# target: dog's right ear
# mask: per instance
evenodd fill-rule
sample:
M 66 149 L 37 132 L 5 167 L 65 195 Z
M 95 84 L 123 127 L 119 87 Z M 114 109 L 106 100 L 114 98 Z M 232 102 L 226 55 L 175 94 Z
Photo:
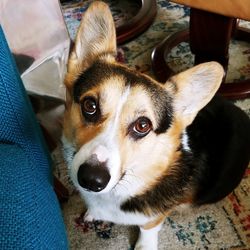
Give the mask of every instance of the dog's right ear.
M 76 37 L 74 48 L 70 54 L 68 65 L 68 73 L 76 76 L 80 73 L 87 69 L 97 58 L 106 54 L 111 58 L 115 56 L 116 52 L 116 35 L 114 21 L 108 5 L 102 2 L 96 1 L 91 4 L 83 15 Z

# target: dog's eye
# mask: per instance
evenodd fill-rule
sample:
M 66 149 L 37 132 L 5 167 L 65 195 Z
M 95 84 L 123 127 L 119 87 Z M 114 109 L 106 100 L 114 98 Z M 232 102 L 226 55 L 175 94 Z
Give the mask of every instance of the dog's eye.
M 99 104 L 96 98 L 88 96 L 84 98 L 80 105 L 81 105 L 81 111 L 82 115 L 86 122 L 94 123 L 99 121 L 101 116 Z
M 96 113 L 97 109 L 97 105 L 96 100 L 92 97 L 86 97 L 83 101 L 81 105 L 82 112 L 88 115 L 94 115 Z
M 134 136 L 138 138 L 141 138 L 147 135 L 152 129 L 152 124 L 150 120 L 148 118 L 144 117 L 141 117 L 139 118 L 134 122 L 133 131 Z

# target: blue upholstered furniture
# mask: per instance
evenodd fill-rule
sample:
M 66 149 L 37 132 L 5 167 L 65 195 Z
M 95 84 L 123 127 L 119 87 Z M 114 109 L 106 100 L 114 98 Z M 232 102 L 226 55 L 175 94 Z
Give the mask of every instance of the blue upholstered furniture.
M 0 26 L 0 250 L 13 249 L 54 249 L 59 250 L 68 248 L 65 230 L 59 205 L 53 190 L 53 186 L 51 172 L 51 164 L 48 152 L 34 114 L 13 60 Z

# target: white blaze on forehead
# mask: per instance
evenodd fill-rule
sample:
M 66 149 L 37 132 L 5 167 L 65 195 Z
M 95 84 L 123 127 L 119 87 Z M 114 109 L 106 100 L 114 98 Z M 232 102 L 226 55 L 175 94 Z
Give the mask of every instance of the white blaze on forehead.
M 120 119 L 119 119 L 121 115 L 122 109 L 128 98 L 130 91 L 130 87 L 127 87 L 123 93 L 117 106 L 117 108 L 114 121 L 113 122 L 113 131 L 115 132 L 117 130 L 119 123 Z
M 117 137 L 120 121 L 121 114 L 123 109 L 123 107 L 127 100 L 130 92 L 130 88 L 128 86 L 122 93 L 117 91 L 119 88 L 118 86 L 117 89 L 112 92 L 118 94 L 113 97 L 115 100 L 106 99 L 104 105 L 106 110 L 110 104 L 110 110 L 114 112 L 110 113 L 111 117 L 108 122 L 105 129 L 91 141 L 81 147 L 74 157 L 72 165 L 72 178 L 76 184 L 77 182 L 77 173 L 80 166 L 94 154 L 95 154 L 100 162 L 107 162 L 107 166 L 110 172 L 111 177 L 110 181 L 108 185 L 102 192 L 109 191 L 119 181 L 121 173 L 120 152 Z M 106 93 L 105 97 L 112 98 L 112 96 L 112 93 Z M 112 107 L 113 104 L 116 107 Z M 109 90 L 112 91 L 112 89 Z
M 117 139 L 118 131 L 120 127 L 120 119 L 123 108 L 128 98 L 130 92 L 130 88 L 128 87 L 127 87 L 120 97 L 118 102 L 116 104 L 116 108 L 114 114 L 110 120 L 106 130 L 101 134 L 102 138 L 101 139 L 97 139 L 101 145 L 105 145 L 107 149 L 107 166 L 110 172 L 111 177 L 110 181 L 108 185 L 103 191 L 108 191 L 114 187 L 117 183 L 119 180 L 121 176 L 121 160 L 119 147 L 119 143 Z M 97 157 L 99 158 L 98 154 Z
M 130 90 L 130 94 L 129 99 L 124 108 L 123 111 L 126 115 L 126 123 L 128 124 L 142 116 L 145 116 L 150 119 L 153 125 L 153 127 L 157 127 L 157 121 L 155 115 L 155 106 L 153 102 L 149 92 L 142 86 L 140 84 L 133 86 Z
M 104 94 L 102 95 L 101 93 L 101 100 L 100 100 L 102 108 L 102 112 L 104 116 L 108 113 L 108 122 L 106 125 L 106 129 L 99 135 L 105 139 L 103 141 L 107 147 L 112 145 L 115 143 L 115 147 L 119 148 L 118 147 L 117 142 L 117 136 L 120 125 L 121 116 L 123 109 L 124 106 L 128 99 L 128 97 L 130 93 L 130 88 L 129 86 L 125 88 L 121 87 L 120 83 L 124 81 L 123 79 L 117 77 L 117 78 L 114 77 L 113 79 L 108 81 L 106 86 L 105 84 L 102 91 L 102 88 L 100 92 Z M 100 139 L 99 141 L 101 143 L 102 143 Z

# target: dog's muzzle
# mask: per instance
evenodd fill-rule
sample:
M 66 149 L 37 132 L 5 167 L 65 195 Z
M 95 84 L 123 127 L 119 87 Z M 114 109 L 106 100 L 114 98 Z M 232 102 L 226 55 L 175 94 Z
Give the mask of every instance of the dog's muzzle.
M 77 176 L 79 185 L 88 191 L 99 192 L 105 188 L 109 182 L 109 181 L 111 177 L 108 169 L 106 165 L 107 165 L 105 160 L 105 162 L 100 162 L 95 154 L 94 153 L 86 162 L 81 165 L 80 165 Z

